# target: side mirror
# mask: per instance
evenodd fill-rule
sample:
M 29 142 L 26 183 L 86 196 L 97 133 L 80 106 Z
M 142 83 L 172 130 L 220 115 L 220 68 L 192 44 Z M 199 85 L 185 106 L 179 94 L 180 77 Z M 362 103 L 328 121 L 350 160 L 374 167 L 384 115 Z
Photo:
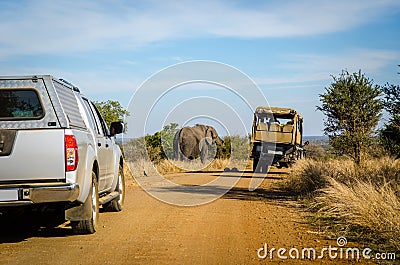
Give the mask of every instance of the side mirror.
M 117 134 L 118 134 L 122 133 L 124 128 L 124 124 L 121 122 L 112 122 L 110 126 L 110 135 L 113 136 Z
M 302 145 L 305 146 L 309 145 L 309 141 L 307 141 Z

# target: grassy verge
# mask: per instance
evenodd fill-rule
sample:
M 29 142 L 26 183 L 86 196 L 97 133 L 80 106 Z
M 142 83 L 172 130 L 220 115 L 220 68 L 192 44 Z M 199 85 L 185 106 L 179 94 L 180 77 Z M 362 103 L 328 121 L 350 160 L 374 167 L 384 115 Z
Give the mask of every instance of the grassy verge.
M 128 162 L 129 167 L 131 172 L 133 176 L 139 177 L 144 175 L 144 172 L 149 175 L 150 174 L 156 174 L 157 172 L 161 174 L 170 174 L 183 172 L 198 171 L 222 171 L 226 168 L 234 168 L 243 169 L 247 166 L 247 161 L 243 161 L 228 159 L 215 159 L 208 164 L 204 165 L 199 161 L 172 161 L 165 159 L 159 161 L 155 163 L 149 161 L 144 159 L 140 159 Z
M 346 236 L 354 240 L 369 242 L 382 247 L 394 247 L 400 251 L 400 161 L 385 157 L 385 158 L 368 160 L 357 166 L 350 160 L 346 159 L 336 160 L 329 160 L 324 162 L 309 160 L 301 161 L 292 168 L 290 174 L 281 187 L 298 195 L 309 208 L 312 213 L 312 221 L 318 224 L 324 232 L 334 237 L 341 236 Z

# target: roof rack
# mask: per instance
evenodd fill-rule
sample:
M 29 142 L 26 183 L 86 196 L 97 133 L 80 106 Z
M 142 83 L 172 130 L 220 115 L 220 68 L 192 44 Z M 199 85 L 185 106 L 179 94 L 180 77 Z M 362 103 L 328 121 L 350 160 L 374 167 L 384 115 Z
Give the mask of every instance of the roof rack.
M 73 85 L 73 84 L 64 79 L 60 78 L 59 81 L 63 82 L 63 83 L 68 85 L 69 86 L 73 89 L 73 91 L 79 92 L 80 94 L 80 91 L 78 87 Z

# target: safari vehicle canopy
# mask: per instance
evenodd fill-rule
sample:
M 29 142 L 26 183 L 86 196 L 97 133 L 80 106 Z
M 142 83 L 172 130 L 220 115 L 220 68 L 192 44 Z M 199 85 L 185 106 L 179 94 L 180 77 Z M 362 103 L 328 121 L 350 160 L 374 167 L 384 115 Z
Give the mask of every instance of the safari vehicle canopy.
M 251 136 L 252 148 L 251 158 L 253 158 L 253 172 L 267 172 L 268 165 L 276 165 L 277 167 L 288 166 L 298 159 L 304 158 L 305 153 L 302 147 L 302 125 L 303 119 L 296 110 L 289 108 L 267 107 L 260 106 L 255 110 Z
M 295 110 L 290 108 L 268 107 L 259 106 L 255 111 L 252 129 L 252 142 L 267 142 L 281 144 L 301 145 L 302 139 L 302 125 L 303 119 L 299 113 Z

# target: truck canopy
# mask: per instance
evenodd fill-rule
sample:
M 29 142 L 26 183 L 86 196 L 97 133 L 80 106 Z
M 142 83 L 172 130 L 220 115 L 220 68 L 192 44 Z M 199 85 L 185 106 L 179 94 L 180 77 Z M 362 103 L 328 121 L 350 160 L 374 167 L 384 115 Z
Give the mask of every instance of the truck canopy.
M 12 77 L 4 76 L 0 76 L 0 106 L 2 107 L 0 111 L 0 129 L 44 129 L 67 128 L 87 129 L 79 110 L 75 94 L 79 93 L 78 89 L 63 80 L 56 79 L 49 75 L 40 75 L 38 76 L 16 76 Z
M 290 108 L 270 107 L 262 106 L 258 106 L 255 112 L 255 115 L 260 116 L 275 116 L 280 117 L 286 119 L 291 119 L 295 117 L 296 115 L 299 116 L 301 115 L 295 110 Z
M 76 95 L 78 91 L 68 84 L 49 75 L 39 75 L 37 76 L 16 76 L 12 77 L 0 76 L 0 184 L 5 183 L 23 182 L 28 183 L 56 181 L 55 182 L 65 181 L 66 177 L 65 168 L 65 136 L 64 129 L 74 129 L 86 132 L 86 126 L 79 108 Z
M 287 144 L 292 145 L 301 144 L 302 138 L 302 123 L 303 119 L 299 113 L 295 110 L 290 108 L 260 106 L 255 109 L 252 133 L 252 141 L 267 142 L 275 144 Z

